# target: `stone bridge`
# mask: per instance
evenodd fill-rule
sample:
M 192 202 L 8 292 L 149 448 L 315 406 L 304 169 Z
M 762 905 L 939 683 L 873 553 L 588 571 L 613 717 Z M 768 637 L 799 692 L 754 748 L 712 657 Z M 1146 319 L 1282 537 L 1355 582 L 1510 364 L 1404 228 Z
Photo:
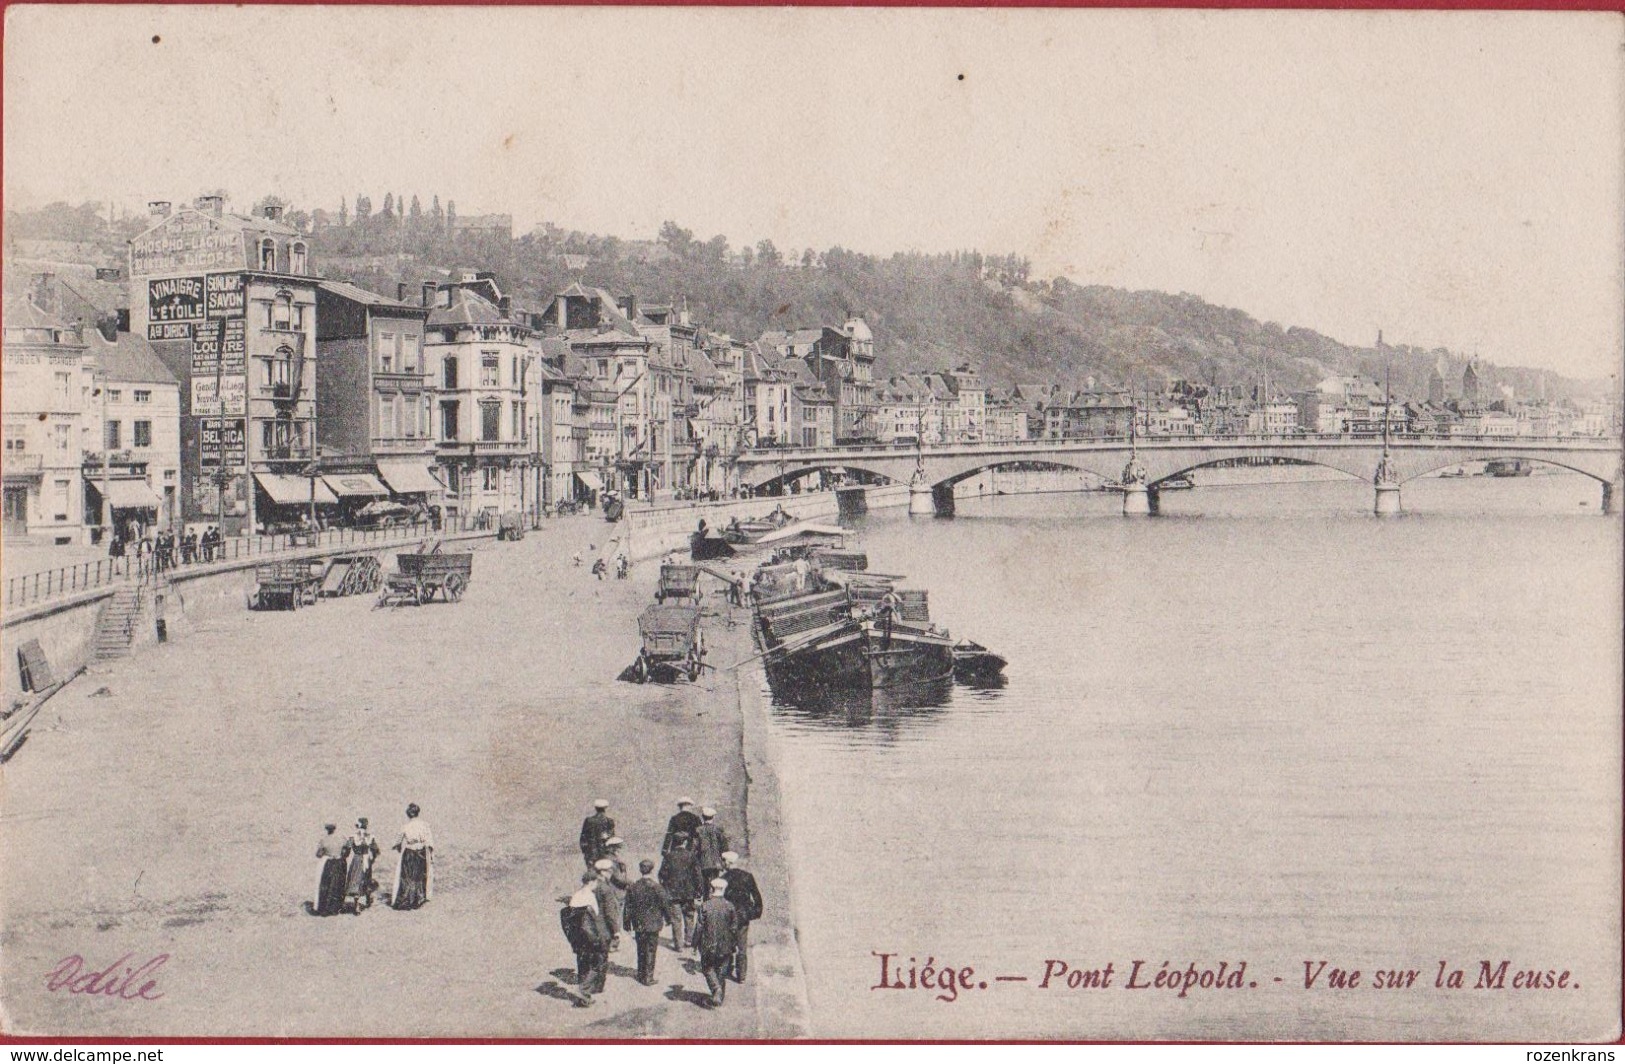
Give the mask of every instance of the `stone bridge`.
M 895 482 L 908 482 L 922 499 L 911 499 L 911 513 L 951 510 L 953 485 L 988 469 L 1020 463 L 1040 463 L 1090 472 L 1123 489 L 1125 514 L 1154 510 L 1160 483 L 1231 458 L 1267 458 L 1331 468 L 1374 484 L 1377 512 L 1397 511 L 1400 487 L 1409 480 L 1446 468 L 1494 459 L 1519 459 L 1552 465 L 1592 477 L 1602 485 L 1603 512 L 1614 513 L 1621 498 L 1622 446 L 1620 437 L 1470 437 L 1392 436 L 1385 442 L 1380 436 L 1298 434 L 1282 436 L 1248 435 L 1220 436 L 1008 441 L 912 446 L 861 445 L 823 448 L 769 448 L 747 452 L 737 460 L 739 482 L 760 489 L 822 470 L 863 471 Z

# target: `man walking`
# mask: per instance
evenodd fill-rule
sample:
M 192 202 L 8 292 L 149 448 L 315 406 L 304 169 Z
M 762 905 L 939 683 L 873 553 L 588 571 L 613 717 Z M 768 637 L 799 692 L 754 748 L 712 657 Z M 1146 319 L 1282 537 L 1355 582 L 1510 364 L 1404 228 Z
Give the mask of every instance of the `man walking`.
M 659 882 L 665 888 L 673 910 L 672 928 L 674 949 L 679 951 L 691 947 L 697 905 L 706 895 L 706 882 L 700 874 L 696 852 L 688 836 L 683 836 L 664 857 L 659 872 Z
M 702 810 L 703 821 L 695 830 L 699 858 L 702 874 L 707 882 L 718 877 L 723 867 L 722 854 L 729 849 L 729 842 L 720 825 L 715 823 L 716 809 L 707 807 Z
M 582 874 L 582 885 L 568 900 L 560 915 L 564 933 L 576 957 L 578 978 L 577 984 L 583 1005 L 590 1005 L 593 994 L 603 992 L 607 974 L 609 935 L 602 917 L 596 892 L 597 875 L 589 869 Z
M 640 877 L 629 886 L 626 893 L 623 915 L 623 925 L 632 931 L 635 941 L 637 960 L 637 980 L 644 985 L 654 985 L 659 932 L 668 924 L 675 925 L 670 901 L 666 892 L 654 878 L 654 861 L 645 858 L 639 862 Z
M 699 955 L 699 963 L 711 995 L 710 1007 L 719 1007 L 724 1003 L 726 988 L 725 974 L 732 961 L 737 939 L 736 931 L 738 916 L 735 907 L 724 898 L 728 882 L 719 878 L 711 882 L 711 896 L 701 904 L 695 923 L 694 943 Z
M 734 980 L 743 984 L 746 978 L 748 959 L 748 940 L 750 924 L 763 915 L 763 902 L 753 874 L 739 866 L 739 854 L 729 851 L 722 855 L 726 868 L 722 877 L 728 884 L 723 897 L 735 907 L 738 917 L 736 944 L 731 971 Z
M 606 799 L 599 799 L 594 802 L 595 812 L 583 820 L 580 836 L 580 847 L 585 863 L 590 867 L 607 855 L 607 841 L 615 835 L 615 822 L 606 814 L 609 803 Z
M 701 820 L 693 811 L 694 802 L 692 798 L 684 797 L 678 800 L 678 812 L 669 819 L 668 826 L 661 852 L 663 856 L 671 850 L 679 837 L 693 841 Z
M 608 949 L 613 952 L 620 948 L 620 900 L 611 880 L 614 869 L 614 863 L 606 857 L 595 862 L 593 870 L 596 874 L 596 882 L 593 888 L 597 898 L 599 911 L 603 915 L 610 937 Z

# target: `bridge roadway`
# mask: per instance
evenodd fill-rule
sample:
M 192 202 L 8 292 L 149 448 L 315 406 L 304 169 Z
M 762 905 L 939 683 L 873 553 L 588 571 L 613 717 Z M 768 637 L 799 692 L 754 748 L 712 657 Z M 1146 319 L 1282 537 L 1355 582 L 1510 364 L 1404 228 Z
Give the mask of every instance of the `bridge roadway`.
M 1614 513 L 1623 496 L 1621 437 L 1449 436 L 1394 435 L 1385 444 L 1380 435 L 1295 434 L 1171 437 L 1040 440 L 949 443 L 928 446 L 860 445 L 820 448 L 767 448 L 748 451 L 736 460 L 740 482 L 758 488 L 826 469 L 860 470 L 898 482 L 909 482 L 921 499 L 911 501 L 910 512 L 930 512 L 933 507 L 940 512 L 952 509 L 952 485 L 990 468 L 1030 461 L 1086 471 L 1123 487 L 1125 514 L 1155 508 L 1158 485 L 1171 479 L 1228 459 L 1259 457 L 1324 466 L 1373 483 L 1379 513 L 1398 509 L 1400 487 L 1407 481 L 1445 468 L 1493 459 L 1521 459 L 1548 464 L 1590 476 L 1602 484 L 1603 512 Z

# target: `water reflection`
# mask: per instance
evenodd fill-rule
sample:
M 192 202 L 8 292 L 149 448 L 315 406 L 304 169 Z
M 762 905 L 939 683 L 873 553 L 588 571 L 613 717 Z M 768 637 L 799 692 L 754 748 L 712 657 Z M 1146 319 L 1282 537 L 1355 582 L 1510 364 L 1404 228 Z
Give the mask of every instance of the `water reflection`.
M 768 686 L 770 702 L 779 718 L 813 727 L 866 731 L 885 741 L 897 740 L 907 731 L 944 717 L 952 704 L 954 683 L 950 678 L 937 681 L 873 690 L 805 684 L 793 687 L 783 684 Z

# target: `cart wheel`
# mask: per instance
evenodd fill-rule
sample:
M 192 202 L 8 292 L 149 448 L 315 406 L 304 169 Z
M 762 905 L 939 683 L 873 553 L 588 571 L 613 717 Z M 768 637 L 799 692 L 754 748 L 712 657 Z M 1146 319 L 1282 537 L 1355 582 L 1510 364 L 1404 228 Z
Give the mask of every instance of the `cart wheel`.
M 455 573 L 447 575 L 444 587 L 449 600 L 454 601 L 460 600 L 464 589 L 464 582 L 460 575 Z

